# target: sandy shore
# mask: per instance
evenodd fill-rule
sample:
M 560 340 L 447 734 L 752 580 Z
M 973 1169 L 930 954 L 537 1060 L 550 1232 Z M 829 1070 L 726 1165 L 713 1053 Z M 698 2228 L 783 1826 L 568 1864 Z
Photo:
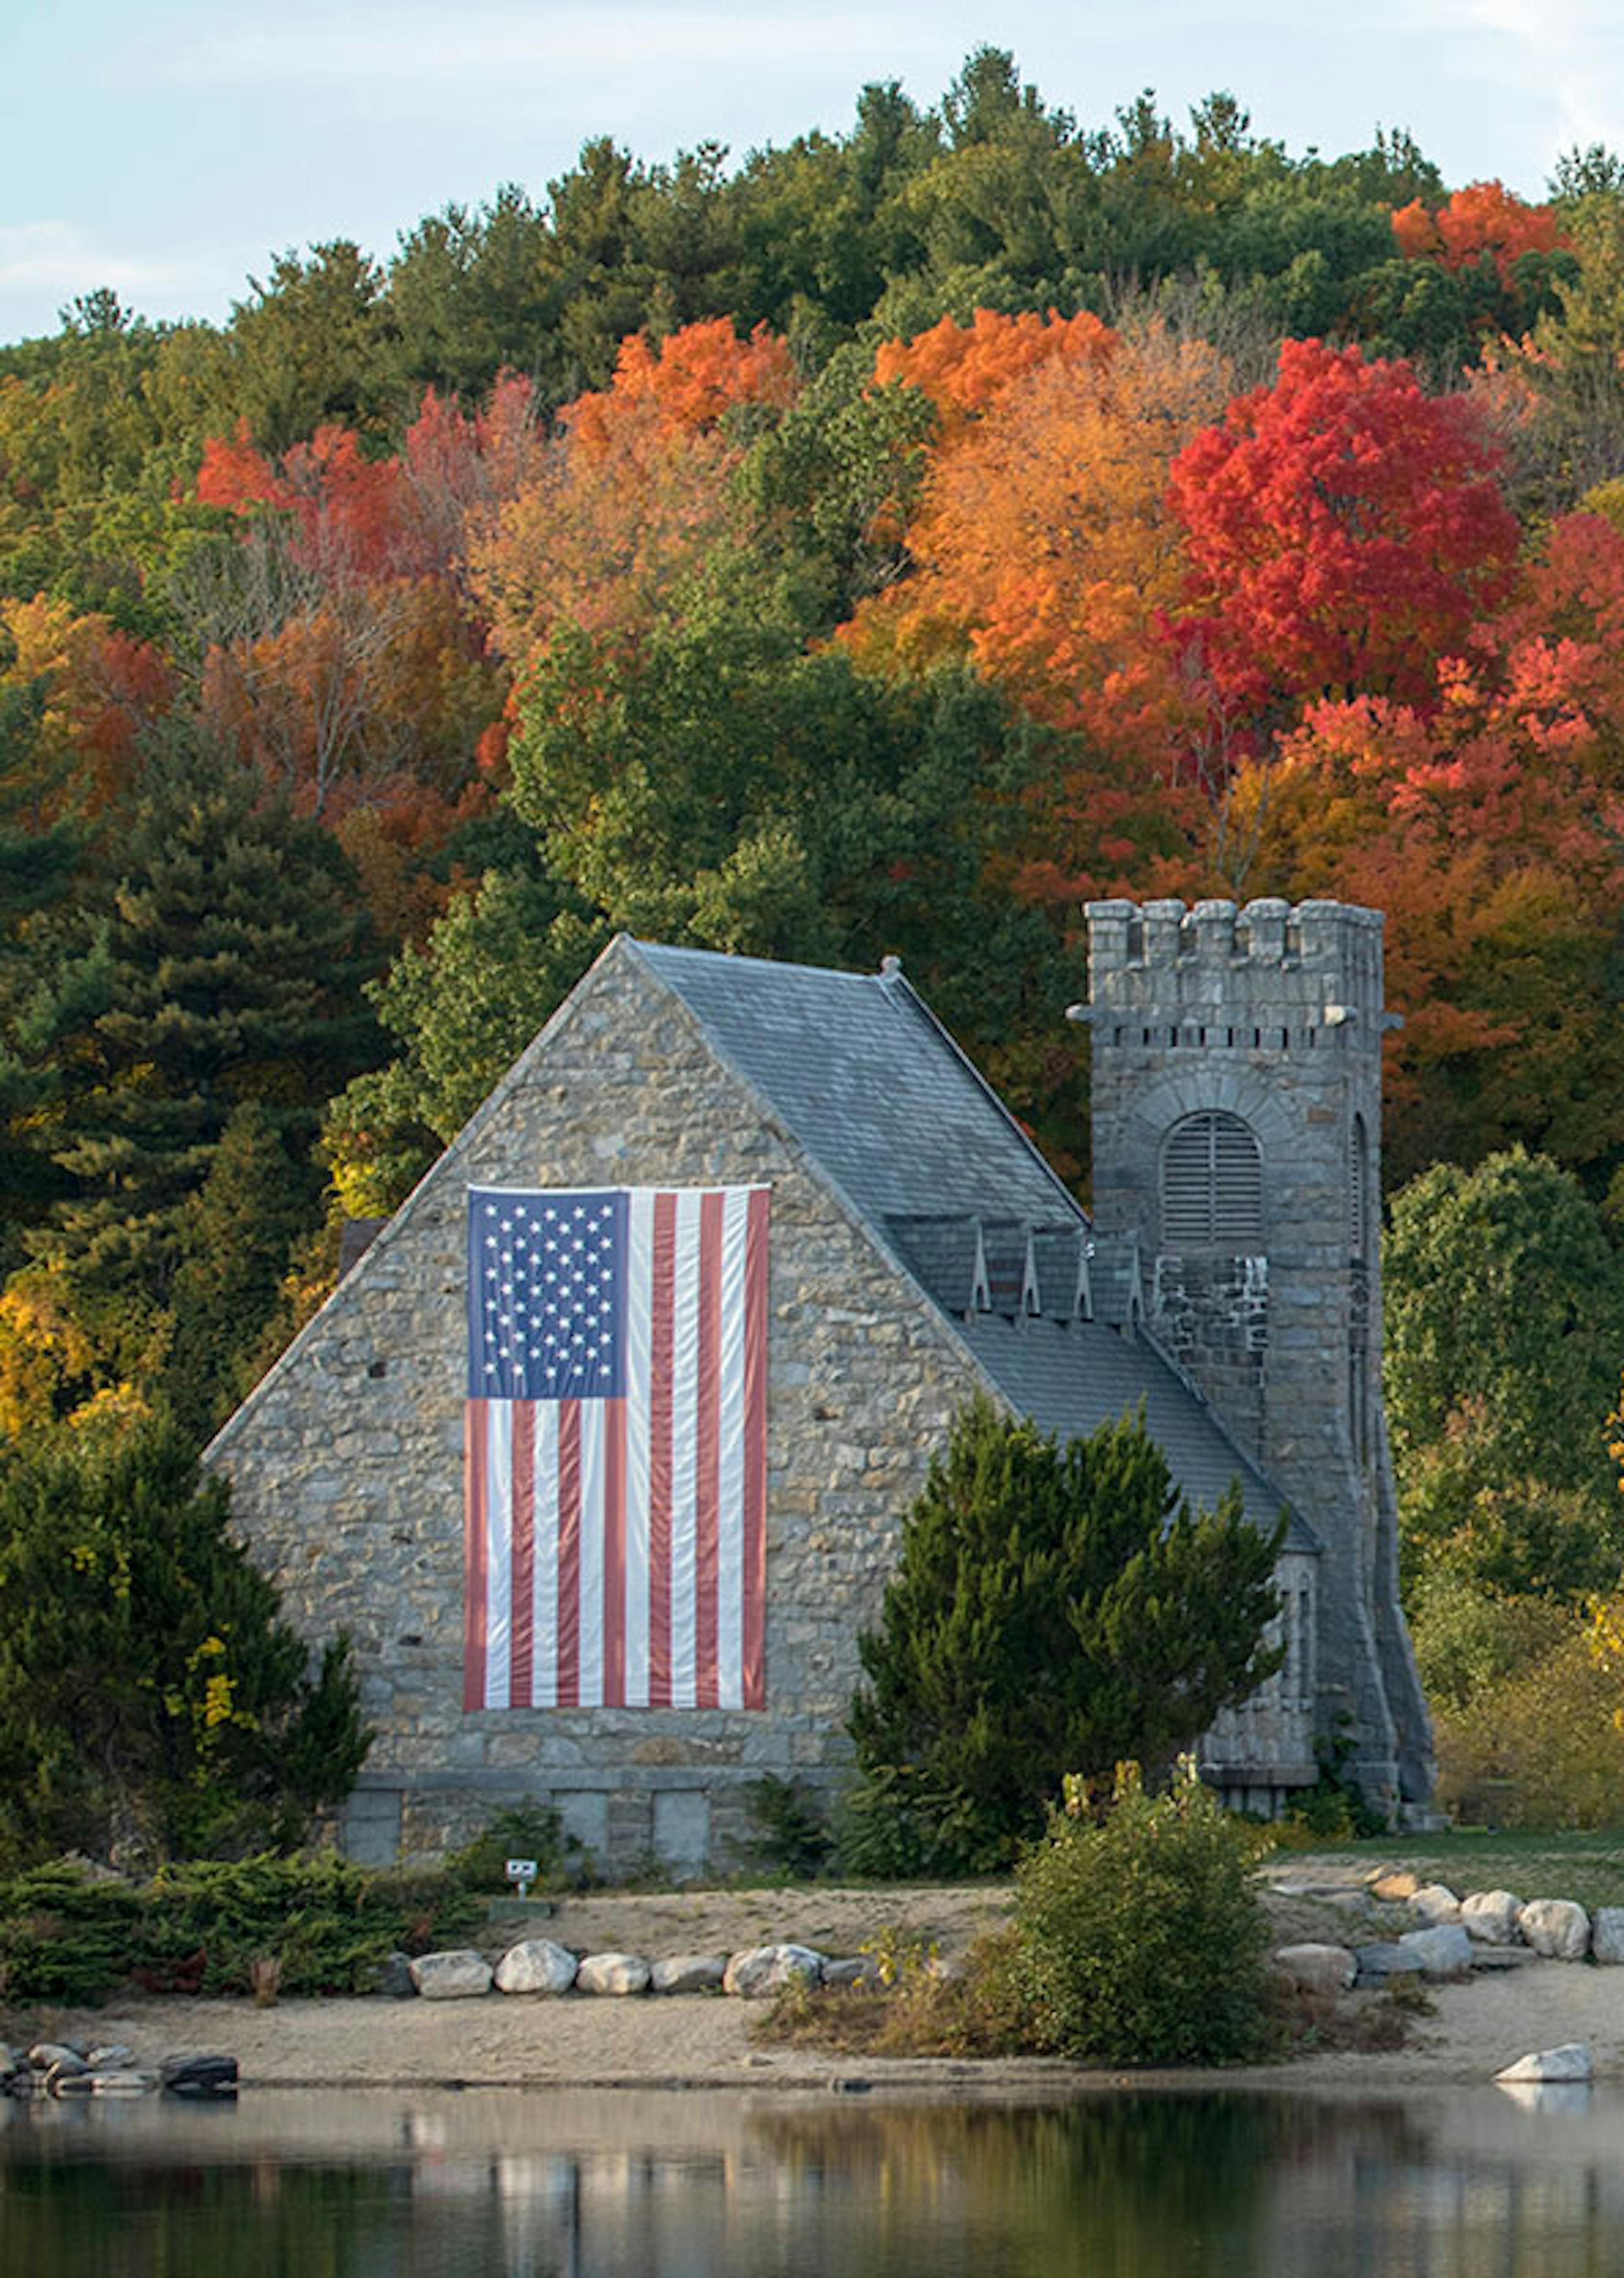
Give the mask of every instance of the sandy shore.
M 567 2086 L 584 2088 L 734 2087 L 827 2090 L 858 2079 L 873 2087 L 1008 2095 L 1058 2093 L 1106 2078 L 1145 2082 L 1168 2075 L 1087 2072 L 1048 2059 L 986 2062 L 844 2057 L 751 2045 L 758 2004 L 717 1996 L 480 1999 L 446 2002 L 371 1999 L 286 2000 L 263 2011 L 247 2002 L 131 1995 L 94 2010 L 35 2011 L 18 2022 L 30 2031 L 128 2044 L 148 2062 L 173 2051 L 219 2049 L 238 2056 L 244 2083 L 260 2086 Z M 1405 2048 L 1376 2053 L 1307 2053 L 1285 2065 L 1209 2076 L 1225 2083 L 1323 2090 L 1482 2082 L 1525 2052 L 1574 2039 L 1590 2043 L 1597 2078 L 1624 2080 L 1624 1970 L 1538 1961 L 1434 1990 L 1437 2014 L 1418 2021 Z M 563 1901 L 552 1917 L 530 1920 L 517 1934 L 547 1935 L 579 1951 L 629 1950 L 651 1956 L 725 1951 L 789 1935 L 829 1953 L 853 1953 L 867 1939 L 898 1928 L 953 1955 L 1005 1916 L 1008 1895 L 999 1889 L 844 1892 L 813 1886 L 799 1892 L 607 1894 Z M 1278 1905 L 1283 1936 L 1338 1935 L 1336 1907 Z M 507 1943 L 511 1926 L 492 1927 L 487 1949 Z

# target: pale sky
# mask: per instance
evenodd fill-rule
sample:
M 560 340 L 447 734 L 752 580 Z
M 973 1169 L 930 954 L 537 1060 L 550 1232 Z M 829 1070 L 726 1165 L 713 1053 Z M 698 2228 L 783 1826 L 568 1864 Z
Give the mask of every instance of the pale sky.
M 382 259 L 419 218 L 454 200 L 476 206 L 508 180 L 539 195 L 589 136 L 605 133 L 647 160 L 714 138 L 736 155 L 812 127 L 847 129 L 863 82 L 896 77 L 921 105 L 936 101 L 970 50 L 985 41 L 1010 49 L 1048 102 L 1096 126 L 1148 84 L 1176 118 L 1214 88 L 1229 88 L 1251 111 L 1255 132 L 1329 156 L 1369 145 L 1376 126 L 1408 127 L 1452 185 L 1492 176 L 1536 196 L 1560 151 L 1597 140 L 1624 149 L 1624 8 L 1598 0 L 1384 0 L 1327 11 L 1272 0 L 1224 6 L 1172 0 L 1065 8 L 1008 0 L 996 11 L 949 0 L 847 0 L 783 19 L 751 0 L 532 0 L 406 5 L 406 0 L 288 0 L 274 12 L 181 0 L 13 0 L 0 27 L 0 340 L 53 330 L 64 303 L 103 284 L 147 317 L 223 318 L 277 251 L 347 235 Z

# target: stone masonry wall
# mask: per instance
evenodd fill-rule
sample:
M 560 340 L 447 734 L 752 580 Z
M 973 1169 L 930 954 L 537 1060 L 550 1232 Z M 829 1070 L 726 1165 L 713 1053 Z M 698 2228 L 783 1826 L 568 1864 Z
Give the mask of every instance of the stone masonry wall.
M 749 1817 L 742 1789 L 765 1773 L 828 1784 L 848 1758 L 842 1724 L 858 1671 L 856 1638 L 874 1619 L 906 1510 L 952 1414 L 983 1381 L 936 1312 L 850 1218 L 751 1089 L 720 1065 L 685 1010 L 623 942 L 615 944 L 212 1447 L 210 1460 L 232 1477 L 238 1526 L 299 1625 L 316 1641 L 346 1627 L 355 1640 L 364 1710 L 378 1734 L 347 1818 L 349 1847 L 377 1860 L 459 1841 L 501 1803 L 548 1797 L 599 1857 L 622 1865 L 656 1851 L 676 1862 L 725 1864 Z M 465 1189 L 469 1182 L 538 1186 L 751 1183 L 771 1183 L 767 1710 L 758 1714 L 691 1710 L 463 1711 L 461 1702 Z
M 1238 910 L 1230 901 L 1090 904 L 1094 1206 L 1102 1233 L 1136 1235 L 1153 1268 L 1155 1326 L 1315 1531 L 1325 1552 L 1319 1580 L 1318 1692 L 1322 1735 L 1353 1718 L 1358 1773 L 1374 1796 L 1424 1800 L 1430 1788 L 1430 1736 L 1398 1602 L 1391 1487 L 1380 1418 L 1378 1270 L 1374 1242 L 1384 1015 L 1380 914 L 1336 903 L 1267 900 Z M 1246 1320 L 1229 1287 L 1234 1261 L 1215 1258 L 1204 1269 L 1214 1288 L 1193 1288 L 1190 1262 L 1163 1251 L 1158 1187 L 1166 1138 L 1184 1117 L 1213 1111 L 1239 1117 L 1262 1150 L 1265 1265 L 1256 1260 L 1258 1311 Z M 1354 1152 L 1361 1146 L 1361 1205 L 1353 1207 Z

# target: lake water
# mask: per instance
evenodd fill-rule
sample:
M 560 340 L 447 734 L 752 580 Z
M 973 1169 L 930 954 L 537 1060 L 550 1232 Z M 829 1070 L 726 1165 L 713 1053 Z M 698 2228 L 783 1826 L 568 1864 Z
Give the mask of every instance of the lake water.
M 1522 2105 L 1490 2089 L 1363 2097 L 1117 2092 L 1042 2107 L 898 2101 L 893 2091 L 812 2099 L 764 2093 L 246 2093 L 236 2106 L 46 2105 L 0 2107 L 0 2273 L 6 2278 L 1604 2278 L 1624 2270 L 1624 2095 L 1567 2091 Z

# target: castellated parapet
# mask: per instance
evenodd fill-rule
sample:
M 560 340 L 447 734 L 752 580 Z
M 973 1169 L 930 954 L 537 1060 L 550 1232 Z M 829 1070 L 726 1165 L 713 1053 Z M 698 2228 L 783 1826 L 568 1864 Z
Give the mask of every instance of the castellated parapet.
M 1325 1553 L 1318 1596 L 1318 1724 L 1323 1737 L 1346 1733 L 1360 1778 L 1376 1798 L 1425 1800 L 1430 1786 L 1427 1717 L 1397 1601 L 1396 1505 L 1380 1395 L 1379 1163 L 1382 1035 L 1396 1022 L 1384 1007 L 1381 913 L 1330 900 L 1249 902 L 1101 901 L 1088 905 L 1091 1004 L 1076 1011 L 1092 1028 L 1094 1219 L 1102 1235 L 1136 1237 L 1144 1263 L 1150 1328 L 1318 1533 Z

